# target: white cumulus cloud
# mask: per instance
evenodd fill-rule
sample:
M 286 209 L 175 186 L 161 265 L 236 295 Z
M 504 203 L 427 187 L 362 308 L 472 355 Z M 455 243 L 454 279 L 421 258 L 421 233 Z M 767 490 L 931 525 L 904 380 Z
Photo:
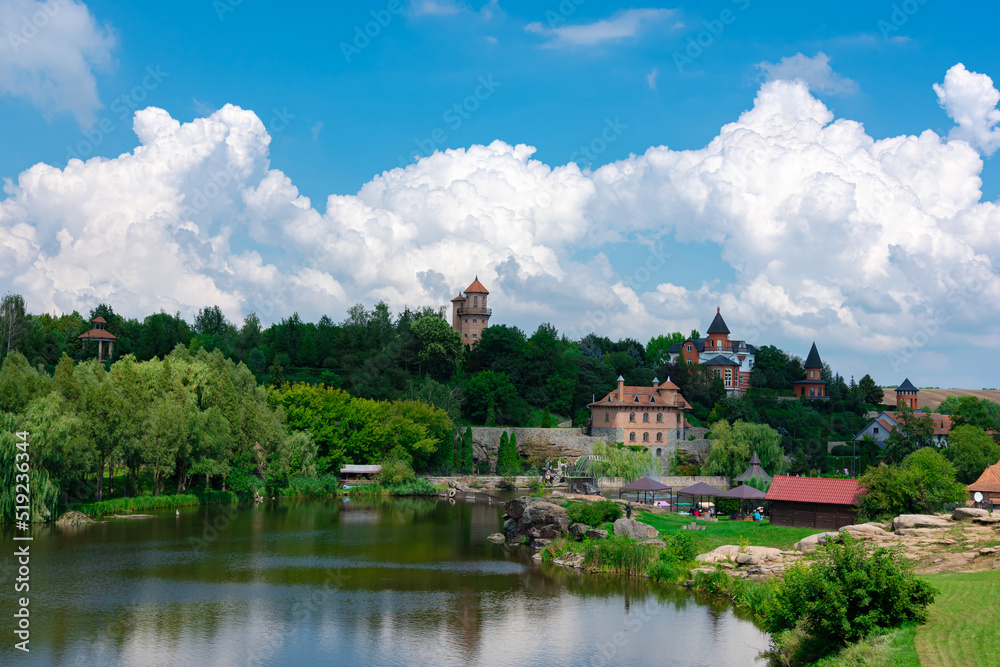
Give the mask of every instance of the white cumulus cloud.
M 822 52 L 818 52 L 815 56 L 811 57 L 798 53 L 790 57 L 784 57 L 777 63 L 763 61 L 755 66 L 764 74 L 767 81 L 780 80 L 801 80 L 808 84 L 811 89 L 820 93 L 835 95 L 840 94 L 848 94 L 856 92 L 858 87 L 856 82 L 835 72 L 830 65 L 830 58 Z
M 1000 130 L 997 126 L 1000 121 L 1000 111 L 996 106 L 1000 101 L 1000 94 L 989 76 L 967 70 L 961 62 L 948 70 L 943 84 L 933 84 L 940 105 L 957 125 L 949 134 L 951 138 L 963 140 L 987 155 L 992 155 L 1000 145 Z
M 0 3 L 0 92 L 27 100 L 47 114 L 70 112 L 83 127 L 91 127 L 96 118 L 96 111 L 101 108 L 94 72 L 109 68 L 116 39 L 110 27 L 100 26 L 83 3 L 76 0 L 6 0 Z
M 530 23 L 524 28 L 527 32 L 542 35 L 550 40 L 550 46 L 593 46 L 604 42 L 620 40 L 634 37 L 654 23 L 664 20 L 674 14 L 672 9 L 630 9 L 619 12 L 610 18 L 587 24 L 563 25 L 561 17 L 559 21 L 550 21 L 548 27 L 539 22 Z

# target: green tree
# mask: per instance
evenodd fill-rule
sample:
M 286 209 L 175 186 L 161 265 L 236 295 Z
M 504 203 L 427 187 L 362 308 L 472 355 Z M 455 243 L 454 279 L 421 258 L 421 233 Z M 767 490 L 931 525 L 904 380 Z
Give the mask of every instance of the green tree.
M 25 309 L 24 300 L 22 295 L 7 293 L 0 302 L 0 347 L 1 352 L 6 355 L 17 349 L 19 344 L 25 336 Z
M 657 367 L 667 363 L 669 356 L 669 351 L 672 345 L 684 343 L 686 339 L 682 333 L 678 332 L 674 332 L 667 335 L 659 335 L 650 339 L 646 346 L 646 362 L 649 367 Z
M 546 406 L 543 411 L 543 414 L 541 420 L 541 428 L 553 428 L 553 420 L 550 412 L 548 406 Z
M 772 475 L 783 474 L 785 470 L 784 453 L 781 446 L 781 436 L 777 431 L 764 424 L 752 424 L 738 420 L 731 426 L 725 421 L 720 421 L 711 425 L 711 445 L 708 459 L 706 463 L 706 471 L 710 474 L 724 475 L 730 478 L 740 475 L 747 469 L 752 453 L 756 451 L 764 469 Z
M 870 375 L 866 374 L 862 378 L 858 384 L 858 388 L 861 394 L 862 401 L 867 404 L 876 406 L 884 403 L 884 392 L 882 388 L 878 386 Z
M 934 446 L 934 422 L 929 416 L 916 412 L 911 408 L 905 405 L 900 405 L 893 416 L 897 424 L 885 441 L 886 449 L 885 459 L 892 462 L 898 462 L 910 454 L 920 449 Z
M 957 480 L 966 484 L 974 482 L 988 466 L 1000 461 L 1000 448 L 991 436 L 980 427 L 966 424 L 954 427 L 948 438 L 948 444 L 945 453 L 955 467 Z
M 859 516 L 872 520 L 882 517 L 913 513 L 927 513 L 936 511 L 944 504 L 963 500 L 966 495 L 963 485 L 956 482 L 955 468 L 941 453 L 931 448 L 925 448 L 909 455 L 897 465 L 884 465 L 870 468 L 859 480 L 864 490 L 859 502 Z
M 467 427 L 462 437 L 460 464 L 460 469 L 463 474 L 470 472 L 474 469 L 474 453 L 473 436 L 471 427 Z
M 417 340 L 418 356 L 421 370 L 440 376 L 449 377 L 455 373 L 462 358 L 463 346 L 459 332 L 455 331 L 443 318 L 433 316 L 419 318 L 409 326 Z

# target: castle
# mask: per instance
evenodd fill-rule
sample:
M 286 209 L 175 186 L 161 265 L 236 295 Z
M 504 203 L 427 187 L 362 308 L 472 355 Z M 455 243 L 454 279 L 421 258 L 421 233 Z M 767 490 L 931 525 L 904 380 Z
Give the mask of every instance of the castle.
M 687 340 L 683 343 L 675 343 L 668 351 L 670 363 L 676 363 L 679 358 L 691 365 L 703 364 L 713 369 L 716 376 L 722 378 L 727 392 L 732 393 L 743 392 L 751 386 L 750 376 L 753 369 L 756 352 L 756 348 L 742 340 L 730 340 L 730 331 L 721 315 L 721 311 L 717 307 L 717 313 L 708 329 L 706 338 Z
M 471 346 L 481 338 L 483 330 L 487 328 L 492 311 L 487 305 L 488 290 L 480 282 L 477 275 L 475 280 L 460 295 L 451 300 L 453 311 L 452 323 L 453 329 L 461 334 L 463 344 Z

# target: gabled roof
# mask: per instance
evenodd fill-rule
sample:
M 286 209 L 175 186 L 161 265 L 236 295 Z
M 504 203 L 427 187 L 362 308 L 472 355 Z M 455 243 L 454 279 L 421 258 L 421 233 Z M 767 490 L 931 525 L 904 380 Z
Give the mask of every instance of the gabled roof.
M 739 363 L 729 358 L 722 355 L 718 355 L 702 363 L 708 366 L 740 366 Z
M 729 334 L 730 331 L 721 315 L 720 309 L 717 308 L 717 313 L 707 331 L 710 334 Z
M 618 388 L 613 389 L 600 400 L 587 405 L 589 406 L 606 406 L 610 405 L 621 406 L 630 406 L 633 410 L 635 403 L 645 404 L 656 403 L 670 407 L 678 407 L 689 410 L 689 405 L 682 395 L 678 386 L 668 380 L 659 384 L 658 388 L 639 386 L 622 386 L 622 400 L 617 400 Z M 655 396 L 659 394 L 661 390 L 672 390 L 676 392 L 676 404 L 651 400 Z M 669 394 L 665 396 L 660 398 L 668 398 Z
M 475 279 L 464 291 L 466 293 L 489 294 L 488 290 L 480 283 L 477 275 Z
M 845 505 L 854 505 L 863 489 L 856 479 L 807 478 L 779 475 L 774 478 L 765 499 L 770 500 Z
M 918 391 L 918 389 L 910 382 L 908 378 L 903 380 L 903 382 L 895 391 Z
M 102 323 L 106 324 L 108 322 L 102 316 L 98 316 L 91 322 L 95 323 Z
M 977 481 L 965 487 L 971 492 L 981 491 L 979 492 L 995 493 L 1000 492 L 1000 460 L 998 463 L 987 467 Z
M 823 365 L 815 342 L 813 342 L 810 352 L 804 364 L 804 368 L 809 369 L 814 369 L 818 368 L 821 369 Z

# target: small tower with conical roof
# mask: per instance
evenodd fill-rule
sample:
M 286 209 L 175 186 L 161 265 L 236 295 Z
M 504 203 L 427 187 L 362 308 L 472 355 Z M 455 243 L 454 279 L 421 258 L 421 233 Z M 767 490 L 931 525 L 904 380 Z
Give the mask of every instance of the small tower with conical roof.
M 729 337 L 730 331 L 721 314 L 721 308 L 717 307 L 717 313 L 707 331 L 708 337 L 706 347 L 706 353 L 710 351 L 729 351 L 730 346 L 729 341 Z
M 477 275 L 475 280 L 465 289 L 464 293 L 451 300 L 453 307 L 453 329 L 461 334 L 463 344 L 470 346 L 477 342 L 481 337 L 483 330 L 487 328 L 492 311 L 487 306 L 487 299 L 489 292 L 480 282 Z
M 905 405 L 915 411 L 918 409 L 917 404 L 918 400 L 917 396 L 919 390 L 906 378 L 903 382 L 896 390 L 896 398 L 897 406 L 901 406 Z
M 822 380 L 822 375 L 823 363 L 818 352 L 815 342 L 813 343 L 804 365 L 806 372 L 806 379 L 794 382 L 793 387 L 794 393 L 800 397 L 809 398 L 826 398 L 825 393 L 826 382 Z

